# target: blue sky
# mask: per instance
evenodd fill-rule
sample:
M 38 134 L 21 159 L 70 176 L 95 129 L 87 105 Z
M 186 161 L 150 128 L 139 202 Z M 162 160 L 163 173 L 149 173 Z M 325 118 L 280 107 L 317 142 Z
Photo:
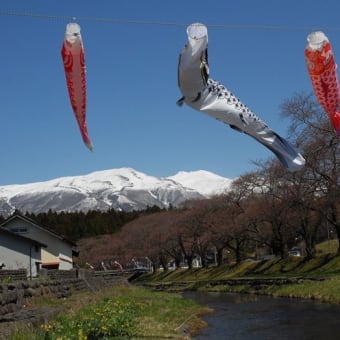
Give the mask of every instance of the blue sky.
M 336 58 L 340 53 L 340 2 L 336 0 L 311 1 L 307 0 L 267 0 L 209 1 L 173 0 L 169 1 L 151 0 L 74 0 L 7 0 L 0 2 L 1 59 L 0 68 L 0 113 L 3 121 L 0 128 L 1 156 L 0 185 L 30 183 L 59 177 L 81 175 L 96 171 L 124 167 L 130 167 L 154 176 L 167 177 L 180 171 L 207 170 L 232 179 L 254 168 L 253 160 L 264 160 L 273 156 L 268 150 L 254 140 L 186 106 L 178 107 L 175 102 L 181 97 L 177 84 L 177 68 L 178 56 L 187 40 L 186 25 L 195 22 L 206 23 L 209 31 L 209 60 L 211 77 L 221 82 L 237 96 L 274 130 L 283 136 L 287 134 L 287 123 L 280 115 L 281 104 L 298 92 L 312 92 L 312 87 L 306 70 L 304 51 L 307 34 L 321 27 L 331 40 Z M 74 16 L 81 28 L 86 54 L 87 78 L 87 118 L 89 134 L 94 145 L 94 151 L 90 152 L 83 143 L 70 105 L 60 52 L 66 25 Z M 8 12 L 47 16 L 39 18 L 31 16 L 7 15 Z M 95 20 L 99 18 L 110 19 L 106 22 Z

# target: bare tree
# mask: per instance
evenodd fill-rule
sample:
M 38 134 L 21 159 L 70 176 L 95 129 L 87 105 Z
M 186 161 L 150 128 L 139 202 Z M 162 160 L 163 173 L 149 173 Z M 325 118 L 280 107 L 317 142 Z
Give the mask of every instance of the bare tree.
M 297 135 L 304 149 L 304 153 L 307 161 L 305 169 L 300 179 L 299 191 L 299 195 L 295 195 L 295 203 L 296 213 L 299 213 L 302 231 L 302 236 L 304 236 L 306 243 L 307 257 L 313 257 L 315 252 L 316 232 L 325 219 L 336 231 L 338 238 L 340 237 L 340 198 L 338 194 L 340 187 L 340 146 L 339 139 L 334 130 L 331 126 L 327 115 L 310 95 L 299 94 L 292 99 L 284 103 L 282 107 L 282 113 L 290 118 L 291 122 L 290 131 Z M 338 255 L 340 255 L 340 246 L 339 244 Z
M 232 203 L 227 194 L 216 197 L 209 200 L 209 208 L 204 218 L 205 222 L 208 227 L 209 237 L 210 243 L 214 252 L 216 253 L 216 257 L 217 265 L 223 265 L 224 253 L 227 251 L 228 245 L 231 241 L 233 237 L 231 231 L 233 219 L 231 208 L 233 203 Z

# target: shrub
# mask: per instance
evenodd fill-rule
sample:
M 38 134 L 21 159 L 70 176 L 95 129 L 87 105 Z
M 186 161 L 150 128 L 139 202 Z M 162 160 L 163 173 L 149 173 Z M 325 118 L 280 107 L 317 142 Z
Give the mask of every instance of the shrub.
M 43 339 L 48 340 L 52 340 L 56 339 L 61 340 L 84 340 L 105 339 L 111 337 L 130 337 L 136 335 L 136 324 L 134 321 L 142 309 L 142 305 L 126 301 L 122 298 L 117 299 L 107 299 L 101 303 L 83 308 L 72 317 L 68 316 L 63 316 L 48 324 L 41 326 L 44 333 Z

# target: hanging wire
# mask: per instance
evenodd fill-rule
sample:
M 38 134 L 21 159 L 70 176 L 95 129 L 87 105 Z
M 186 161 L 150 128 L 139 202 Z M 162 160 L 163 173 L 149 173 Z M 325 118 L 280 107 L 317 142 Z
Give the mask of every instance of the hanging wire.
M 122 19 L 110 18 L 88 17 L 63 16 L 30 13 L 10 12 L 4 11 L 0 11 L 0 16 L 9 16 L 24 17 L 28 17 L 40 19 L 66 20 L 71 21 L 78 20 L 76 21 L 99 22 L 105 23 L 122 24 L 148 25 L 178 26 L 188 26 L 184 23 L 172 22 L 148 21 L 138 20 Z
M 27 17 L 39 19 L 48 19 L 55 20 L 76 21 L 80 22 L 81 21 L 120 24 L 145 25 L 164 26 L 172 26 L 187 27 L 190 23 L 171 22 L 153 21 L 136 20 L 126 19 L 108 18 L 90 17 L 82 17 L 68 16 L 56 15 L 40 14 L 25 12 L 0 11 L 0 16 L 4 16 Z M 313 31 L 317 30 L 330 31 L 340 31 L 340 27 L 322 27 L 300 26 L 282 26 L 260 25 L 237 25 L 215 24 L 206 24 L 211 29 L 234 30 L 266 30 L 289 31 Z
M 43 14 L 25 13 L 14 12 L 8 11 L 0 11 L 0 16 L 6 16 L 11 17 L 9 16 L 22 17 L 28 17 L 42 19 L 65 20 L 71 20 L 75 17 L 63 16 L 49 15 Z

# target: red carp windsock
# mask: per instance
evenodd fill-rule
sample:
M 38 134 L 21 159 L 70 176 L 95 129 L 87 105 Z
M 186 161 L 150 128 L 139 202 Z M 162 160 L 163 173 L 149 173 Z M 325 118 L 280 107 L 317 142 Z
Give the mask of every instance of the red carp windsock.
M 69 23 L 66 27 L 65 37 L 63 43 L 61 51 L 64 67 L 66 79 L 70 100 L 81 134 L 83 140 L 87 147 L 92 151 L 93 146 L 89 137 L 87 128 L 86 117 L 86 77 L 85 54 L 82 39 L 80 32 L 80 26 L 76 23 Z
M 339 87 L 337 73 L 337 67 L 331 45 L 327 37 L 323 32 L 317 31 L 308 35 L 307 40 L 307 45 L 305 49 L 305 54 L 308 72 L 310 76 L 314 91 L 318 101 L 325 111 L 338 135 L 340 136 L 340 114 L 338 110 L 339 100 Z
M 207 27 L 199 23 L 193 23 L 187 29 L 188 41 L 181 53 L 179 58 L 178 71 L 178 85 L 183 96 L 177 103 L 179 106 L 185 103 L 194 109 L 204 113 L 228 125 L 233 128 L 250 136 L 273 152 L 277 157 L 285 168 L 291 171 L 296 171 L 302 168 L 305 164 L 305 160 L 301 154 L 286 140 L 273 131 L 223 85 L 209 77 L 209 70 L 207 53 L 208 39 Z

